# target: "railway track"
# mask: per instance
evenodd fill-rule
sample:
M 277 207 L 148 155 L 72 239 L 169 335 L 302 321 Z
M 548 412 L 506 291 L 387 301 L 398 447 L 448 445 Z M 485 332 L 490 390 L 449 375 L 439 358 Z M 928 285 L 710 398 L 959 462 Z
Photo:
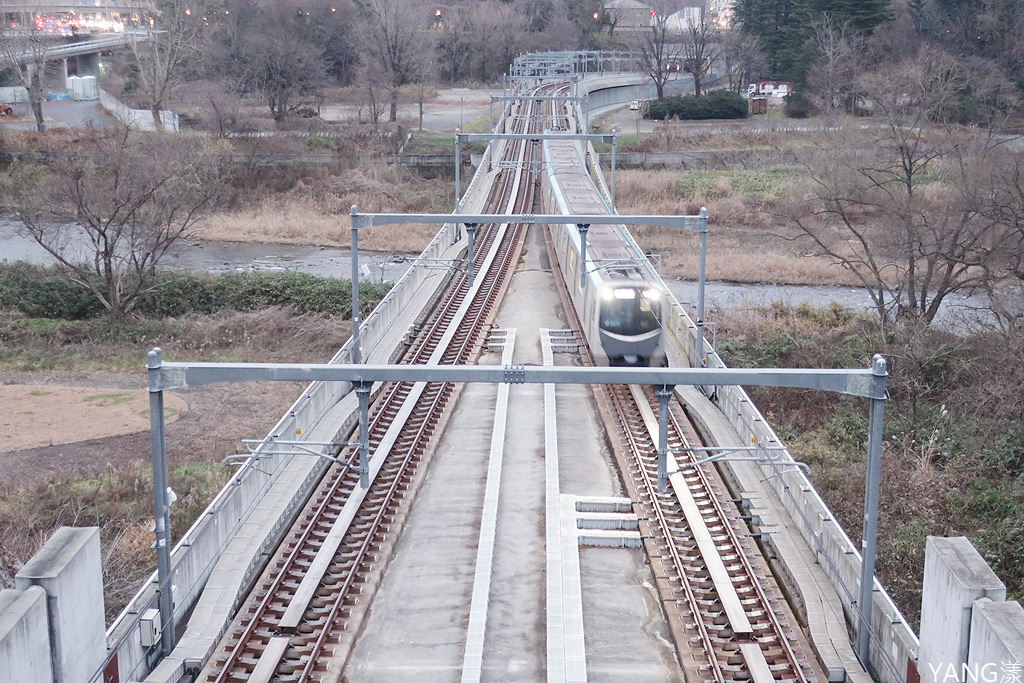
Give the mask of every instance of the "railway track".
M 346 448 L 337 456 L 343 463 L 328 472 L 199 679 L 207 682 L 340 681 L 361 624 L 416 491 L 459 388 L 443 383 L 394 383 L 377 388 L 370 412 L 371 486 L 365 490 L 358 487 L 357 450 Z M 721 503 L 721 485 L 699 467 L 672 475 L 668 493 L 657 493 L 658 421 L 654 391 L 637 387 L 601 387 L 599 404 L 621 447 L 615 449 L 626 488 L 636 505 L 647 550 L 687 681 L 806 682 L 819 676 L 797 629 L 782 617 L 789 611 L 758 556 L 758 550 Z M 472 285 L 463 273 L 456 274 L 401 363 L 464 364 L 474 362 L 521 250 L 525 225 L 496 224 L 479 227 Z M 506 169 L 492 191 L 487 213 L 528 213 L 534 211 L 534 183 L 528 180 L 537 145 L 508 143 L 500 163 Z M 515 132 L 534 132 L 537 119 L 570 128 L 549 103 L 528 100 L 515 120 Z M 681 416 L 670 412 L 669 447 L 679 453 L 687 446 L 687 429 Z
M 448 415 L 457 387 L 443 383 L 393 383 L 378 389 L 371 410 L 369 435 L 371 484 L 365 491 L 358 486 L 357 449 L 348 449 L 337 456 L 345 465 L 334 466 L 326 476 L 236 619 L 219 650 L 198 679 L 212 682 L 339 681 L 362 619 L 383 572 L 387 556 L 398 535 L 426 463 Z M 401 362 L 406 363 L 464 364 L 473 362 L 480 349 L 494 311 L 521 251 L 525 225 L 494 224 L 480 227 L 474 261 L 475 280 L 472 286 L 464 273 L 457 274 Z M 491 193 L 488 211 L 494 213 L 525 213 L 532 208 L 534 183 L 526 181 L 534 152 L 533 145 L 507 145 L 504 160 L 511 162 Z M 530 117 L 522 117 L 518 132 L 529 132 Z
M 778 591 L 753 542 L 747 537 L 721 501 L 728 498 L 712 473 L 700 467 L 679 468 L 694 459 L 682 453 L 692 441 L 685 419 L 670 407 L 668 425 L 668 448 L 679 456 L 669 458 L 670 485 L 665 493 L 657 492 L 658 400 L 652 387 L 617 386 L 602 387 L 621 444 L 620 463 L 627 489 L 641 519 L 641 531 L 688 680 L 704 681 L 805 682 L 818 678 L 805 642 L 794 626 L 788 607 Z
M 658 493 L 659 401 L 654 388 L 618 385 L 593 387 L 609 434 L 618 447 L 614 449 L 623 481 L 640 521 L 640 529 L 668 622 L 687 681 L 727 682 L 736 681 L 805 683 L 823 678 L 807 643 L 754 542 L 722 501 L 728 498 L 713 466 L 681 468 L 695 459 L 687 450 L 697 435 L 673 399 L 669 401 L 668 437 L 670 485 L 665 493 Z M 573 309 L 561 278 L 555 277 L 564 306 L 577 331 L 583 329 Z M 581 360 L 591 366 L 593 358 L 586 349 Z M 548 244 L 552 262 L 557 263 L 550 239 Z

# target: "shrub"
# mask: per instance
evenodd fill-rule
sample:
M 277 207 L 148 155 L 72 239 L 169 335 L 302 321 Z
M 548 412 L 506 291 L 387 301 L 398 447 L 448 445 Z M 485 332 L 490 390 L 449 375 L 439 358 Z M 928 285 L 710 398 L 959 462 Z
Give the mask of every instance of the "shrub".
M 351 286 L 349 281 L 324 278 L 302 273 L 283 273 L 235 273 L 215 276 L 200 274 L 172 274 L 160 276 L 153 289 L 139 298 L 134 312 L 148 318 L 178 317 L 190 314 L 210 314 L 225 310 L 247 312 L 268 307 L 287 307 L 300 314 L 311 313 L 351 317 Z M 0 309 L 13 310 L 33 319 L 82 320 L 102 314 L 104 309 L 91 293 L 56 270 L 21 263 L 11 266 L 0 266 Z M 391 284 L 360 283 L 361 307 L 366 314 L 387 294 Z
M 103 313 L 103 307 L 93 294 L 84 287 L 74 282 L 54 268 L 43 268 L 20 262 L 0 267 L 0 309 L 14 309 L 30 318 L 83 319 Z
M 696 97 L 692 95 L 667 97 L 662 100 L 651 103 L 649 107 L 648 118 L 662 120 L 674 117 L 683 120 L 724 119 L 746 118 L 748 111 L 747 102 L 737 93 L 727 90 L 715 90 L 701 97 Z

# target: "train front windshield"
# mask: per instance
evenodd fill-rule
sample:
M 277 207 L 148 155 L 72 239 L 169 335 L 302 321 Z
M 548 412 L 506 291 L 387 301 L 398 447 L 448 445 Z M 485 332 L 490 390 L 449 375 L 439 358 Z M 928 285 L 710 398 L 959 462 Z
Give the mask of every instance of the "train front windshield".
M 660 298 L 654 290 L 642 291 L 635 288 L 619 288 L 609 291 L 602 297 L 599 321 L 600 328 L 614 334 L 625 336 L 641 335 L 660 328 Z

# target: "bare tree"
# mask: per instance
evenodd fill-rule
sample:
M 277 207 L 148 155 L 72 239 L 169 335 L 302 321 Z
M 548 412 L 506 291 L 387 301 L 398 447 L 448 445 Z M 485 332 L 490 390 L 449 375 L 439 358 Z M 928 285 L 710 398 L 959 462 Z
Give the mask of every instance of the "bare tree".
M 717 16 L 711 8 L 712 4 L 707 0 L 698 0 L 697 5 L 683 9 L 681 52 L 683 69 L 694 78 L 694 94 L 699 97 L 702 93 L 702 81 L 710 69 L 713 61 L 718 58 L 721 48 L 720 33 L 716 22 Z
M 953 293 L 987 285 L 1007 273 L 994 271 L 992 263 L 1011 235 L 1006 220 L 986 208 L 996 179 L 991 172 L 1002 151 L 985 132 L 941 126 L 963 82 L 958 60 L 926 48 L 916 58 L 862 78 L 860 85 L 882 124 L 872 149 L 835 154 L 828 163 L 811 169 L 812 193 L 791 217 L 803 237 L 810 240 L 815 250 L 854 273 L 871 294 L 876 310 L 882 319 L 915 319 L 927 325 L 933 321 L 943 301 Z
M 495 78 L 505 72 L 522 45 L 526 26 L 526 19 L 514 6 L 501 2 L 485 2 L 474 6 L 466 12 L 466 28 L 471 37 L 471 53 L 476 77 L 483 81 Z
M 859 59 L 863 44 L 863 39 L 848 20 L 838 20 L 828 13 L 824 13 L 812 21 L 812 30 L 819 57 L 817 61 L 808 74 L 808 99 L 818 110 L 827 115 L 833 115 L 839 112 L 853 113 L 856 99 L 855 85 L 860 69 Z
M 390 105 L 389 120 L 393 122 L 397 120 L 398 94 L 401 86 L 414 81 L 422 72 L 422 64 L 430 58 L 432 51 L 425 29 L 431 25 L 423 6 L 411 0 L 365 0 L 360 6 L 366 25 L 363 35 L 364 40 L 363 49 L 368 62 L 385 76 Z
M 13 27 L 3 27 L 7 30 L 0 30 L 0 52 L 5 62 L 9 63 L 17 75 L 19 83 L 27 89 L 31 108 L 36 121 L 36 127 L 39 132 L 46 131 L 42 108 L 42 79 L 47 72 L 52 59 L 52 49 L 58 45 L 58 38 L 31 23 L 27 26 Z
M 767 58 L 761 50 L 755 37 L 736 28 L 722 32 L 722 55 L 730 89 L 740 92 L 744 90 L 748 84 L 758 81 L 762 74 L 768 73 L 770 68 Z
M 160 113 L 172 88 L 181 77 L 181 73 L 188 59 L 197 53 L 199 35 L 203 25 L 203 16 L 206 12 L 205 3 L 182 0 L 160 0 L 152 10 L 136 15 L 139 19 L 128 33 L 130 38 L 129 43 L 138 70 L 140 82 L 148 100 L 155 126 L 159 131 L 164 128 Z
M 633 35 L 633 48 L 638 53 L 639 69 L 650 77 L 654 84 L 658 100 L 664 99 L 664 89 L 667 82 L 672 79 L 678 69 L 681 47 L 677 36 L 670 29 L 670 17 L 673 6 L 666 0 L 660 0 L 652 5 L 650 27 L 638 28 Z
M 5 181 L 9 204 L 29 235 L 53 256 L 75 282 L 90 290 L 115 318 L 132 310 L 139 296 L 151 288 L 157 264 L 176 240 L 186 234 L 215 203 L 222 189 L 222 146 L 174 136 L 143 136 L 126 128 L 93 132 L 72 148 L 55 141 L 39 159 L 16 161 Z

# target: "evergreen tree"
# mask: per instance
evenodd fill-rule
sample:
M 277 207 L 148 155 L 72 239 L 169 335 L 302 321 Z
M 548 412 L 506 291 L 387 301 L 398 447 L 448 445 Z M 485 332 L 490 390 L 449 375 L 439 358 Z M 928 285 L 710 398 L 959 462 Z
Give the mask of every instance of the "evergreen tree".
M 741 24 L 743 32 L 756 38 L 771 64 L 773 76 L 802 84 L 814 56 L 814 49 L 811 39 L 811 23 L 814 17 L 827 12 L 838 21 L 848 20 L 858 30 L 866 34 L 891 16 L 890 0 L 737 0 L 734 10 L 734 17 Z

